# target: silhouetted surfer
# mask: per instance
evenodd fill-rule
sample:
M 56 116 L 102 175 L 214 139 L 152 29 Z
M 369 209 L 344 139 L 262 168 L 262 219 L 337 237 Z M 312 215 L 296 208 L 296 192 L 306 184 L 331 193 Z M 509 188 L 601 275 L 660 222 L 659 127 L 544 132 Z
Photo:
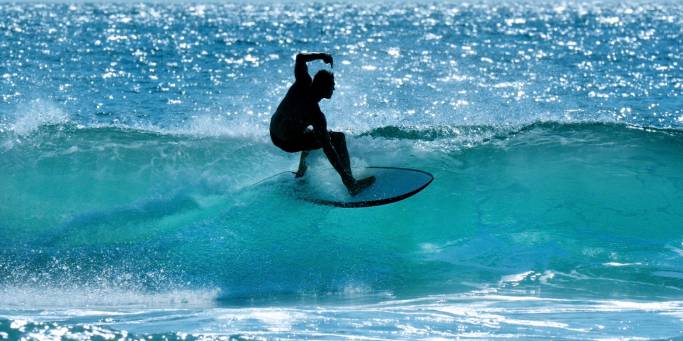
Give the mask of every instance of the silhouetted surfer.
M 292 153 L 301 151 L 299 167 L 296 173 L 297 178 L 303 176 L 307 168 L 305 160 L 310 151 L 321 148 L 351 194 L 356 194 L 373 183 L 375 179 L 373 176 L 358 180 L 352 176 L 349 157 L 344 134 L 340 132 L 328 131 L 325 117 L 318 104 L 323 98 L 330 99 L 333 93 L 335 84 L 333 73 L 322 69 L 311 80 L 306 63 L 310 61 L 321 60 L 333 67 L 333 59 L 331 55 L 323 53 L 305 54 L 301 53 L 296 56 L 295 71 L 295 81 L 279 105 L 271 119 L 270 128 L 270 135 L 273 143 L 284 151 Z

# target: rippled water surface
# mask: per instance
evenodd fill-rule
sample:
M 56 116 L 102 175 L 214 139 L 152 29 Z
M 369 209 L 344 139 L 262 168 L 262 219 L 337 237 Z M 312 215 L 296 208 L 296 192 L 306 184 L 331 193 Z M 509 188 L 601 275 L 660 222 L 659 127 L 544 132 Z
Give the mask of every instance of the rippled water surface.
M 293 56 L 299 51 L 326 51 L 334 55 L 339 89 L 329 108 L 347 128 L 366 128 L 389 124 L 517 124 L 540 120 L 605 120 L 659 127 L 680 127 L 683 122 L 680 95 L 682 89 L 681 4 L 646 2 L 630 5 L 611 3 L 552 2 L 536 4 L 446 4 L 380 4 L 356 5 L 340 3 L 306 5 L 284 4 L 72 4 L 0 4 L 3 17 L 1 46 L 3 111 L 9 113 L 38 98 L 56 105 L 78 123 L 181 126 L 196 116 L 206 115 L 215 119 L 249 121 L 262 127 L 291 81 Z

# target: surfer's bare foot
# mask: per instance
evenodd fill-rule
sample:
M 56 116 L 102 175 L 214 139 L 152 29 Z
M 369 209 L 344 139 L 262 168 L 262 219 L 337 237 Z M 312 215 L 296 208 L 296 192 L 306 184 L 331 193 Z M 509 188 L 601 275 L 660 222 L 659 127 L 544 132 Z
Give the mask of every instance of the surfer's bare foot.
M 354 181 L 354 183 L 347 187 L 350 194 L 352 195 L 356 195 L 362 191 L 364 189 L 370 186 L 374 183 L 376 179 L 375 176 L 370 176 L 368 177 Z
M 303 165 L 301 165 L 295 174 L 295 178 L 299 178 L 304 176 L 307 169 L 307 167 L 304 163 Z

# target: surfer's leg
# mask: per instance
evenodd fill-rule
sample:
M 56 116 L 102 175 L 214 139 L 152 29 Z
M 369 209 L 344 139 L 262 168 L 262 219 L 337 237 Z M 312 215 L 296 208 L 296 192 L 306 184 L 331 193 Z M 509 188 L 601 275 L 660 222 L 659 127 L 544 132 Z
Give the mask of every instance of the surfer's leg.
M 337 153 L 343 166 L 351 175 L 350 159 L 346 143 L 345 137 L 344 133 L 331 131 L 330 134 L 331 142 Z
M 335 132 L 331 131 L 330 134 L 331 142 L 337 153 L 344 168 L 351 174 L 350 159 L 344 134 L 340 132 Z M 350 194 L 355 195 L 359 193 L 364 189 L 372 185 L 376 180 L 374 176 L 370 176 L 362 179 L 356 179 L 350 184 L 345 184 Z
M 297 171 L 295 174 L 296 177 L 303 177 L 307 169 L 306 159 L 309 154 L 311 150 L 315 150 L 321 148 L 321 146 L 312 130 L 307 130 L 304 134 L 300 136 L 297 142 L 297 150 L 301 151 L 299 166 Z
M 309 155 L 310 151 L 306 150 L 305 150 L 301 152 L 301 155 L 299 164 L 297 172 L 295 173 L 295 177 L 303 177 L 307 169 L 306 161 L 305 160 L 308 155 Z

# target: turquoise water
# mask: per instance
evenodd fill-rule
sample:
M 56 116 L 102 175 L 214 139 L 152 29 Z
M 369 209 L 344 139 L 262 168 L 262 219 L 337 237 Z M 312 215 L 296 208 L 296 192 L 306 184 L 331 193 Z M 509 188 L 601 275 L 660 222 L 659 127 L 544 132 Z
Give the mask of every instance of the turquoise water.
M 649 1 L 627 6 L 610 2 L 435 4 L 292 4 L 0 4 L 3 34 L 0 38 L 0 277 L 0 339 L 36 338 L 271 339 L 451 339 L 455 338 L 590 339 L 623 338 L 665 339 L 683 337 L 683 152 L 681 4 Z M 296 200 L 287 187 L 258 185 L 259 180 L 296 166 L 298 156 L 283 153 L 268 142 L 268 118 L 293 79 L 292 58 L 298 51 L 329 51 L 334 55 L 337 89 L 332 100 L 321 103 L 332 128 L 346 131 L 354 165 L 413 167 L 433 173 L 435 181 L 415 197 L 390 205 L 361 209 L 323 207 Z M 329 166 L 321 153 L 313 154 L 309 178 L 328 170 Z

